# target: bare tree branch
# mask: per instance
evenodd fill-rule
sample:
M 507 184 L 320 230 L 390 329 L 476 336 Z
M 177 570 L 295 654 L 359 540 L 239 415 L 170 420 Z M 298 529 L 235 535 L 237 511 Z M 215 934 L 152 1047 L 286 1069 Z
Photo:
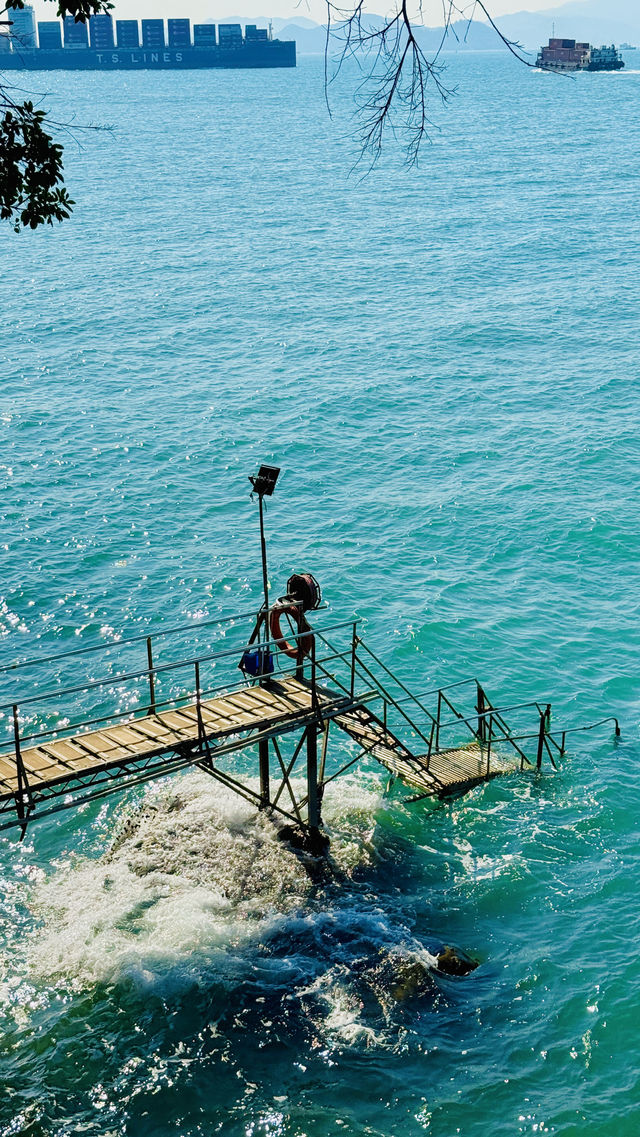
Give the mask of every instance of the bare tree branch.
M 442 33 L 437 47 L 428 52 L 419 41 L 423 22 L 423 0 L 392 0 L 394 7 L 382 21 L 366 12 L 367 0 L 327 0 L 327 22 L 325 52 L 325 98 L 330 112 L 329 85 L 348 61 L 355 60 L 364 74 L 356 92 L 359 117 L 358 135 L 362 158 L 374 165 L 381 155 L 386 132 L 402 140 L 409 166 L 417 163 L 422 143 L 430 138 L 433 127 L 430 110 L 433 103 L 445 104 L 456 91 L 444 82 L 445 66 L 440 56 L 450 33 L 459 42 L 454 23 L 457 19 L 467 24 L 465 39 L 476 11 L 481 12 L 504 46 L 525 66 L 535 66 L 524 54 L 522 45 L 508 39 L 496 24 L 483 0 L 441 0 Z M 68 218 L 73 204 L 64 188 L 62 149 L 44 129 L 46 113 L 29 101 L 21 102 L 13 97 L 12 90 L 0 77 L 0 220 L 7 220 L 17 231 L 26 226 L 34 228 Z M 92 16 L 112 10 L 111 0 L 54 0 L 59 18 L 71 16 L 78 22 L 85 22 Z M 26 0 L 5 0 L 0 15 L 24 8 Z M 332 36 L 341 44 L 331 77 L 329 60 Z M 47 126 L 75 134 L 79 127 L 47 120 Z
M 449 34 L 460 42 L 453 22 L 458 19 L 467 23 L 465 39 L 477 8 L 484 15 L 500 41 L 518 60 L 528 66 L 536 66 L 524 56 L 521 45 L 508 39 L 499 29 L 482 0 L 441 0 L 443 26 L 439 45 L 429 53 L 421 45 L 419 37 L 423 14 L 422 0 L 417 0 L 412 10 L 407 0 L 396 0 L 394 8 L 379 26 L 366 11 L 366 0 L 359 0 L 354 6 L 344 7 L 341 0 L 327 0 L 327 29 L 325 59 L 325 96 L 328 104 L 330 36 L 342 43 L 334 67 L 334 77 L 339 74 L 347 60 L 356 60 L 365 74 L 357 90 L 361 158 L 375 164 L 381 155 L 386 131 L 402 138 L 408 165 L 417 163 L 422 143 L 429 140 L 433 125 L 430 112 L 432 98 L 444 105 L 456 91 L 444 82 L 445 66 L 440 57 Z

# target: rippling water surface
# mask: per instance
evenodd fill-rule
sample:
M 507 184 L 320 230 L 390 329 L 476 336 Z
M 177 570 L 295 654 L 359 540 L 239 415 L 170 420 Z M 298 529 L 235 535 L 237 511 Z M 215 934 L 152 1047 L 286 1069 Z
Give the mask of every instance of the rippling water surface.
M 500 54 L 449 60 L 457 90 L 419 170 L 405 171 L 391 151 L 368 178 L 349 175 L 354 157 L 347 86 L 334 90 L 332 121 L 324 110 L 321 60 L 303 59 L 295 73 L 28 76 L 63 116 L 114 124 L 114 134 L 86 134 L 66 152 L 75 219 L 55 231 L 0 238 L 5 314 L 1 358 L 2 659 L 27 658 L 244 610 L 259 601 L 256 518 L 245 478 L 263 458 L 284 468 L 267 515 L 272 586 L 279 591 L 292 568 L 311 568 L 322 582 L 334 618 L 358 613 L 368 642 L 417 690 L 476 673 L 501 700 L 552 699 L 555 722 L 572 725 L 617 713 L 623 736 L 614 747 L 609 727 L 576 738 L 558 772 L 493 782 L 444 807 L 414 803 L 370 764 L 331 784 L 324 806 L 332 856 L 314 870 L 276 841 L 270 824 L 197 772 L 34 825 L 23 844 L 1 834 L 0 1133 L 40 1135 L 406 1135 L 555 1134 L 630 1137 L 638 1132 L 638 729 L 638 273 L 638 72 L 560 78 L 528 72 Z M 40 691 L 101 674 L 93 656 L 23 672 L 23 683 Z M 438 975 L 433 960 L 444 943 L 469 951 L 481 965 L 464 980 Z M 18 675 L 4 674 L 1 698 L 25 697 Z

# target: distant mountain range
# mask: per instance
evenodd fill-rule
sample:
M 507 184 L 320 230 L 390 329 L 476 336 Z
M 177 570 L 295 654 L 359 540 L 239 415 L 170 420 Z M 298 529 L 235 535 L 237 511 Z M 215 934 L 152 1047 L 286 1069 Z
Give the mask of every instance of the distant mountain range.
M 640 44 L 640 5 L 637 0 L 574 0 L 568 3 L 536 13 L 524 11 L 501 17 L 496 22 L 504 34 L 530 48 L 537 47 L 551 36 L 554 27 L 557 36 L 582 40 L 596 44 L 629 42 L 633 44 Z
M 571 0 L 571 2 L 539 12 L 522 11 L 496 18 L 496 23 L 507 38 L 520 44 L 530 51 L 536 51 L 554 32 L 557 36 L 587 41 L 594 44 L 627 42 L 640 45 L 640 0 Z M 323 54 L 325 49 L 326 28 L 308 19 L 296 16 L 290 20 L 281 18 L 272 20 L 274 35 L 281 39 L 293 39 L 297 42 L 298 54 Z M 446 51 L 476 51 L 501 50 L 501 42 L 491 27 L 478 21 L 458 21 L 450 30 L 445 46 Z M 442 28 L 425 28 L 420 31 L 420 43 L 428 50 L 437 49 L 442 37 Z M 264 27 L 271 22 L 266 18 L 233 17 L 234 22 L 255 23 Z M 371 15 L 368 20 L 372 27 L 380 26 L 382 18 Z M 332 40 L 332 52 L 336 52 L 341 45 L 338 37 Z M 487 0 L 489 11 L 492 4 Z

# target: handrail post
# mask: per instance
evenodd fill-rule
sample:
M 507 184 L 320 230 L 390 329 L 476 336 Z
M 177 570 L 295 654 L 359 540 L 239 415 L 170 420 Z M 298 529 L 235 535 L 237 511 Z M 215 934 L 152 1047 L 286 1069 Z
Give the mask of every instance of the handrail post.
M 153 667 L 152 642 L 151 636 L 148 636 L 146 641 L 147 647 L 147 654 L 149 674 L 149 686 L 150 702 L 149 709 L 151 715 L 155 715 L 156 711 L 154 674 Z
M 15 750 L 18 790 L 16 797 L 16 806 L 18 817 L 20 821 L 25 821 L 25 797 L 27 801 L 27 805 L 30 805 L 30 793 L 24 765 L 21 753 L 18 708 L 18 704 L 13 704 L 14 745 Z M 26 823 L 22 831 L 23 837 L 26 827 Z
M 547 720 L 547 713 L 546 710 L 540 712 L 540 724 L 539 729 L 537 750 L 536 769 L 540 771 L 542 764 L 543 752 Z
M 297 651 L 296 656 L 296 679 L 301 682 L 304 678 L 304 654 L 302 648 L 302 634 L 298 631 L 296 642 Z M 299 606 L 299 612 L 304 621 L 304 615 L 303 611 Z
M 490 713 L 489 718 L 487 744 L 487 777 L 489 776 L 490 768 L 490 763 L 491 749 L 493 730 L 493 715 Z
M 435 740 L 435 748 L 437 752 L 439 749 L 439 744 L 440 722 L 441 715 L 442 695 L 442 690 L 439 688 L 438 693 Z
M 200 699 L 200 676 L 199 661 L 195 661 L 194 669 L 195 671 L 195 692 L 196 708 L 198 728 L 198 741 L 200 748 L 202 745 L 202 738 L 204 731 Z
M 196 705 L 198 732 L 198 744 L 200 752 L 206 756 L 206 765 L 213 770 L 213 760 L 211 754 L 208 737 L 205 730 L 202 709 L 200 679 L 200 670 L 199 661 L 195 661 L 194 667 L 195 671 Z
M 481 743 L 485 741 L 486 732 L 485 711 L 485 702 L 484 691 L 480 684 L 476 680 L 477 694 L 477 704 L 476 709 L 478 713 L 478 738 Z
M 312 709 L 315 716 L 318 712 L 318 704 L 316 678 L 316 647 L 315 636 L 311 635 L 311 674 L 312 696 Z
M 356 663 L 357 641 L 356 622 L 354 621 L 352 628 L 351 662 L 350 691 L 351 700 L 354 700 L 355 684 L 355 671 Z

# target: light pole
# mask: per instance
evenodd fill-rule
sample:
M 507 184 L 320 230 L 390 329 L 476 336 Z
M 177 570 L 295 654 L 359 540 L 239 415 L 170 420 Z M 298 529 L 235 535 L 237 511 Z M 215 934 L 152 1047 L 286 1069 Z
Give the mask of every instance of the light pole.
M 272 496 L 281 469 L 267 465 L 261 465 L 257 475 L 249 476 L 252 487 L 252 498 L 254 493 L 258 495 L 259 507 L 262 570 L 264 597 L 264 608 L 268 640 L 268 616 L 269 604 L 267 558 L 264 524 L 263 497 Z
M 249 477 L 252 487 L 252 498 L 254 493 L 258 494 L 259 506 L 261 552 L 264 598 L 264 643 L 268 643 L 270 633 L 269 628 L 269 600 L 266 544 L 264 530 L 263 497 L 272 495 L 280 472 L 279 468 L 261 464 L 257 475 Z M 268 738 L 261 738 L 258 743 L 260 788 L 260 809 L 268 808 L 270 804 L 270 771 L 269 742 Z M 265 683 L 262 668 L 259 663 L 259 681 L 261 685 Z M 261 624 L 260 615 L 257 626 L 258 634 Z M 269 653 L 266 647 L 264 659 L 268 658 Z M 259 650 L 258 658 L 260 662 L 261 654 Z

